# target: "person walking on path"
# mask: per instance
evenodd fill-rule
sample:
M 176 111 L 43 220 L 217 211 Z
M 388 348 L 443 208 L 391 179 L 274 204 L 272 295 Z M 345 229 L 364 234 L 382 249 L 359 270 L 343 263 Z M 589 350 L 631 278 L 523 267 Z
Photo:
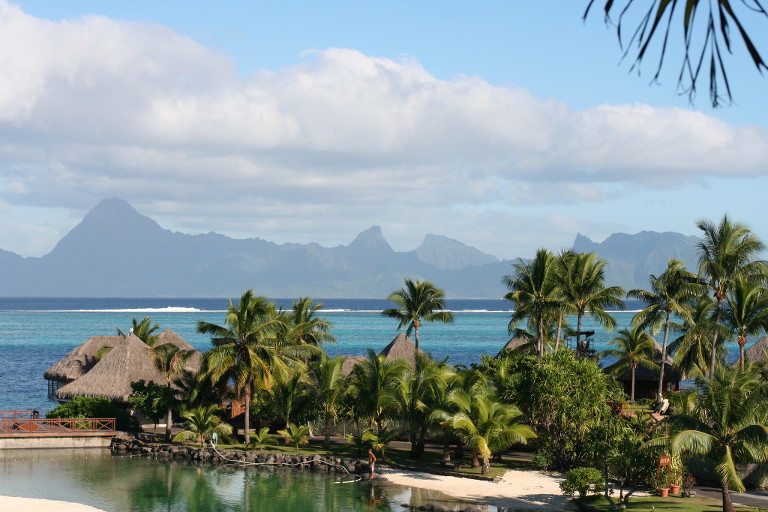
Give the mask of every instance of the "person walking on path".
M 368 452 L 368 459 L 370 472 L 369 479 L 373 479 L 375 476 L 375 464 L 377 460 L 377 459 L 373 451 L 369 447 Z

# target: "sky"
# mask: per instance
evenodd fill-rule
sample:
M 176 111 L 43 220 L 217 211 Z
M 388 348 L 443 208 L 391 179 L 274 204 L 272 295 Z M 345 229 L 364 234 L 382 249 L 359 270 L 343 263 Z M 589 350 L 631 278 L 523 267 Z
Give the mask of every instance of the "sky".
M 261 238 L 279 243 L 348 244 L 363 230 L 378 224 L 395 251 L 414 250 L 428 233 L 448 236 L 501 258 L 532 257 L 537 248 L 569 248 L 578 232 L 598 242 L 613 232 L 668 231 L 697 235 L 696 221 L 730 215 L 768 241 L 768 221 L 760 213 L 768 183 L 768 79 L 756 71 L 735 39 L 733 55 L 726 56 L 735 103 L 713 110 L 704 83 L 693 103 L 676 89 L 681 53 L 670 49 L 657 82 L 653 58 L 634 70 L 599 9 L 583 22 L 584 1 L 327 1 L 183 2 L 179 0 L 118 2 L 29 0 L 0 2 L 0 248 L 25 256 L 43 256 L 104 198 L 120 197 L 167 229 L 192 234 L 213 231 L 237 238 Z M 756 41 L 768 54 L 768 32 L 762 23 Z

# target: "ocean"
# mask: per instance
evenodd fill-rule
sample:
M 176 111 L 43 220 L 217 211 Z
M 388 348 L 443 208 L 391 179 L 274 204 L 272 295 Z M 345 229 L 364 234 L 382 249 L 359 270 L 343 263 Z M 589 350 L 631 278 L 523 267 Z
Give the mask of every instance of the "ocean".
M 47 387 L 43 374 L 49 367 L 91 336 L 115 334 L 118 327 L 125 331 L 130 328 L 132 319 L 148 316 L 163 329 L 172 329 L 200 351 L 207 351 L 211 346 L 209 337 L 197 333 L 196 324 L 201 320 L 220 324 L 224 323 L 227 300 L 217 298 L 0 298 L 0 410 L 33 409 L 45 412 L 57 405 L 47 399 Z M 466 365 L 479 362 L 482 354 L 495 355 L 509 339 L 507 332 L 511 304 L 505 300 L 457 299 L 447 301 L 447 306 L 456 316 L 453 324 L 424 323 L 420 331 L 420 347 L 437 359 L 447 359 L 449 363 Z M 382 299 L 318 299 L 325 307 L 322 315 L 331 321 L 337 342 L 324 347 L 329 355 L 365 355 L 368 347 L 380 352 L 398 333 L 396 321 L 381 316 L 380 312 L 392 304 Z M 614 334 L 606 332 L 588 317 L 583 320 L 583 330 L 596 330 L 594 349 L 605 350 Z M 641 308 L 641 304 L 629 301 L 627 311 L 614 312 L 619 328 L 629 326 L 635 311 Z M 290 309 L 292 299 L 275 299 L 278 305 Z M 737 347 L 733 344 L 729 347 L 732 360 Z

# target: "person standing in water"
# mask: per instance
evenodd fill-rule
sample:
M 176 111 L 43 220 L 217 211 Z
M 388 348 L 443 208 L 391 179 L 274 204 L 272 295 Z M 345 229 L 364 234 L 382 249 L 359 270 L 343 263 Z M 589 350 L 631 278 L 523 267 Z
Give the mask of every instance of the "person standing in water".
M 370 471 L 369 479 L 373 479 L 375 475 L 374 471 L 375 469 L 375 464 L 377 460 L 377 459 L 373 451 L 369 447 L 368 452 L 368 459 Z

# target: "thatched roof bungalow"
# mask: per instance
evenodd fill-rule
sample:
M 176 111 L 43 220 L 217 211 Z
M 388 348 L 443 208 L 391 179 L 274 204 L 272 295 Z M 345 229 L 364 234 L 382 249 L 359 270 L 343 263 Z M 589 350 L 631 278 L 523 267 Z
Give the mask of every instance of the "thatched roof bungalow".
M 48 382 L 48 395 L 50 399 L 55 399 L 55 393 L 60 388 L 84 375 L 94 367 L 99 360 L 96 355 L 104 347 L 114 347 L 122 340 L 123 336 L 96 336 L 88 338 L 85 342 L 71 350 L 67 355 L 44 372 L 44 377 Z
M 152 381 L 162 385 L 166 384 L 165 378 L 157 368 L 149 353 L 150 348 L 136 336 L 131 335 L 123 339 L 111 350 L 87 373 L 74 381 L 60 388 L 55 394 L 58 399 L 70 399 L 76 396 L 104 397 L 119 403 L 125 403 L 132 392 L 131 383 L 141 380 L 148 382 Z
M 159 334 L 155 347 L 165 344 L 170 343 L 182 350 L 193 350 L 194 353 L 187 362 L 185 369 L 193 373 L 198 373 L 200 369 L 202 354 L 174 331 L 170 329 L 166 329 Z
M 535 354 L 535 341 L 522 336 L 517 336 L 510 339 L 502 348 L 499 352 L 496 357 L 498 358 L 506 350 L 524 350 Z
M 403 333 L 400 333 L 379 353 L 385 356 L 388 361 L 399 359 L 405 360 L 411 368 L 415 368 L 415 361 L 416 347 L 413 341 Z M 424 352 L 419 349 L 419 353 L 425 356 Z
M 750 364 L 760 363 L 764 364 L 768 364 L 768 335 L 764 335 L 753 344 L 749 349 L 745 350 L 744 357 L 745 355 L 745 361 Z M 738 366 L 739 362 L 738 357 L 731 366 Z
M 352 372 L 355 366 L 359 364 L 363 361 L 367 359 L 365 356 L 345 356 L 344 360 L 341 367 L 341 372 L 342 376 L 349 376 Z
M 659 371 L 641 367 L 636 368 L 635 399 L 646 398 L 654 398 L 658 389 Z M 682 374 L 680 370 L 674 367 L 674 360 L 671 355 L 667 352 L 664 367 L 664 376 L 663 389 L 667 391 L 679 391 Z M 631 389 L 631 370 L 628 369 L 615 378 L 623 384 L 625 393 L 630 394 Z M 654 361 L 657 365 L 661 365 L 661 359 L 662 347 L 654 340 L 655 348 L 654 352 L 655 354 Z

